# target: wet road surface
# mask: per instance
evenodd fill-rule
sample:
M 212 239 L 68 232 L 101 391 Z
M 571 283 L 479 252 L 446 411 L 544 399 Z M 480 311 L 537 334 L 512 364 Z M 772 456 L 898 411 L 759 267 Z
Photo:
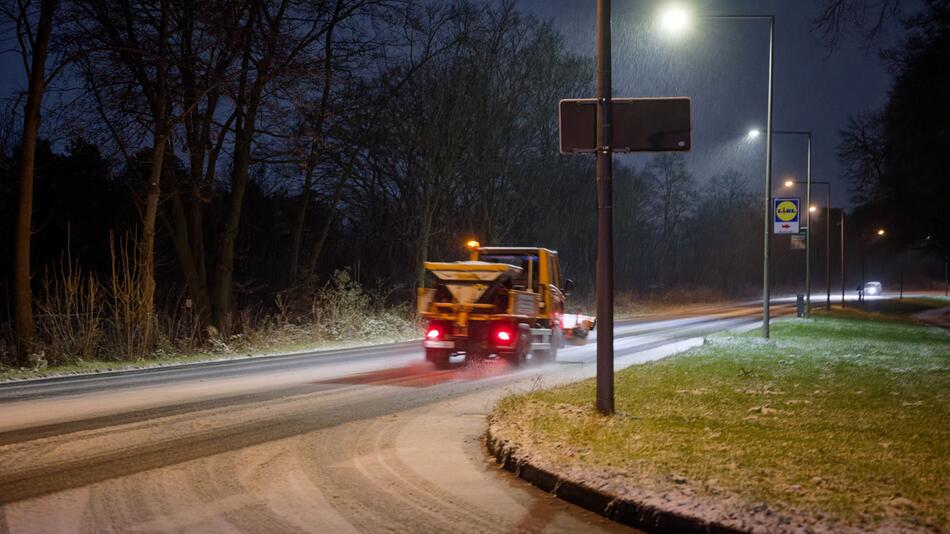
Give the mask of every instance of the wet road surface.
M 556 363 L 511 369 L 502 360 L 435 370 L 424 362 L 419 342 L 295 355 L 227 361 L 129 372 L 40 380 L 0 385 L 0 532 L 614 532 L 631 530 L 557 500 L 498 469 L 485 453 L 483 439 L 487 415 L 496 401 L 509 393 L 586 378 L 594 373 L 595 342 L 560 350 Z M 760 309 L 753 304 L 706 310 L 702 315 L 654 318 L 618 323 L 615 336 L 617 367 L 648 361 L 697 343 L 705 334 L 756 323 Z M 775 312 L 789 312 L 789 305 L 778 305 Z

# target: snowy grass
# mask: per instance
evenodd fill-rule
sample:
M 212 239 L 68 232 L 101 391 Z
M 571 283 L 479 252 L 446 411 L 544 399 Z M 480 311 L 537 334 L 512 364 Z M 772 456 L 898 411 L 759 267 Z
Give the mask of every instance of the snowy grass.
M 665 360 L 624 370 L 616 375 L 616 417 L 602 417 L 593 410 L 594 381 L 504 399 L 495 414 L 497 422 L 513 421 L 524 450 L 572 470 L 613 473 L 648 489 L 688 488 L 688 494 L 726 501 L 757 503 L 808 523 L 856 527 L 860 529 L 895 528 L 949 530 L 950 521 L 950 332 L 936 328 L 831 315 L 775 323 L 771 341 L 756 338 L 756 334 L 711 336 L 703 346 Z

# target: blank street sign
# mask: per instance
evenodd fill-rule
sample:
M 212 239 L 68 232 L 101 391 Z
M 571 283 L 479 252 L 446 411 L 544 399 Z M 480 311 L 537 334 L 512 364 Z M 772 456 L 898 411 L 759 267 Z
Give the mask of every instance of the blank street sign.
M 614 152 L 648 152 L 689 151 L 691 144 L 690 100 L 687 96 L 668 98 L 617 98 L 611 100 L 612 134 L 612 147 Z M 561 154 L 581 154 L 594 152 L 596 143 L 596 99 L 566 99 L 559 102 L 559 144 Z

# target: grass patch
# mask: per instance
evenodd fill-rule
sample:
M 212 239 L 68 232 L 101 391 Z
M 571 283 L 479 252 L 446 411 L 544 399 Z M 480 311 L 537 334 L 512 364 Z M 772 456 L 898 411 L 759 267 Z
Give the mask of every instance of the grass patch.
M 766 504 L 772 509 L 816 523 L 873 528 L 950 529 L 950 332 L 936 328 L 827 315 L 808 320 L 788 320 L 775 323 L 770 341 L 759 340 L 754 334 L 714 336 L 703 346 L 659 362 L 627 368 L 616 375 L 617 416 L 605 419 L 592 409 L 596 386 L 593 380 L 504 399 L 495 412 L 495 424 L 511 423 L 512 434 L 525 451 L 571 470 L 618 474 L 638 485 L 657 491 L 687 487 L 692 495 Z
M 845 308 L 834 308 L 833 316 L 845 318 L 906 322 L 913 321 L 912 315 L 934 309 L 950 306 L 950 300 L 943 297 L 927 297 L 910 297 L 902 299 L 891 299 L 869 300 L 860 303 L 856 302 L 848 302 Z M 813 306 L 813 314 L 828 314 L 823 310 Z

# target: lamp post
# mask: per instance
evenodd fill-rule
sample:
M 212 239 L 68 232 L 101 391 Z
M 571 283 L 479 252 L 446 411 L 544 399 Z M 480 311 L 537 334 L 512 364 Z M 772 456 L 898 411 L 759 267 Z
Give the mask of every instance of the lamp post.
M 763 313 L 762 336 L 768 339 L 770 335 L 770 246 L 772 209 L 771 204 L 772 170 L 772 138 L 774 58 L 775 15 L 701 15 L 704 19 L 754 20 L 769 21 L 769 48 L 767 102 L 765 183 L 764 204 L 764 231 L 763 268 Z M 679 32 L 684 30 L 689 26 L 690 13 L 679 6 L 672 6 L 665 9 L 661 16 L 660 21 L 664 30 L 671 32 Z
M 825 271 L 826 277 L 826 309 L 830 309 L 830 225 L 831 213 L 830 190 L 830 182 L 824 181 L 811 181 L 809 185 L 821 185 L 826 187 L 826 199 L 825 203 L 826 219 L 826 253 L 825 251 L 826 267 Z M 810 202 L 810 190 L 807 195 L 809 199 L 808 205 L 809 207 L 806 226 L 806 293 L 810 291 L 809 277 L 810 271 L 809 267 L 810 263 L 809 255 L 811 228 L 810 222 L 812 210 Z M 843 222 L 844 214 L 842 209 L 841 217 L 842 231 L 841 249 L 842 261 L 842 291 L 844 291 L 843 286 L 843 271 L 844 267 L 843 260 L 844 249 L 843 232 Z M 808 185 L 808 182 L 788 180 L 783 184 L 787 187 L 791 187 L 797 184 L 803 184 Z M 806 307 L 809 299 L 806 296 Z
M 806 204 L 807 208 L 806 215 L 806 258 L 805 262 L 806 266 L 805 283 L 805 316 L 809 317 L 811 308 L 810 304 L 811 284 L 810 261 L 811 209 L 811 155 L 812 133 L 809 131 L 792 131 L 786 130 L 782 131 L 776 130 L 773 134 L 788 135 L 797 135 L 806 136 L 807 140 L 806 159 Z
M 843 309 L 845 306 L 845 211 L 843 207 L 840 210 L 840 276 L 841 298 L 841 305 Z

